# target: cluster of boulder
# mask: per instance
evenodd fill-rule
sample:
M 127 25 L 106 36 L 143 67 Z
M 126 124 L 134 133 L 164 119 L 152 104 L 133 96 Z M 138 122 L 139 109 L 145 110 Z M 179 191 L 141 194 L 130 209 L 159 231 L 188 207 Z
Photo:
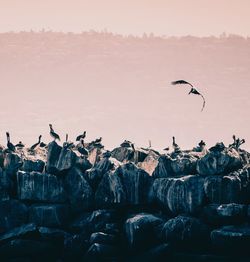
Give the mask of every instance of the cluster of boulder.
M 1 261 L 72 261 L 183 261 L 189 259 L 193 261 L 226 261 L 230 258 L 247 262 L 250 255 L 250 154 L 241 149 L 218 144 L 210 150 L 194 151 L 183 151 L 161 154 L 152 149 L 136 149 L 125 143 L 109 152 L 105 151 L 103 147 L 92 147 L 88 156 L 81 156 L 72 148 L 62 147 L 53 141 L 45 148 L 40 148 L 31 154 L 23 148 L 14 152 L 1 147 L 0 152 L 0 255 Z

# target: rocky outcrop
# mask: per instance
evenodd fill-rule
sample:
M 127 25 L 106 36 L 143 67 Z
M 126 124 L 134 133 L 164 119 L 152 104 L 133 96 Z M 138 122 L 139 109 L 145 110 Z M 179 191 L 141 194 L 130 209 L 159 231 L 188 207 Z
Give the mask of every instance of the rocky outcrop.
M 151 149 L 145 159 L 141 162 L 138 163 L 138 167 L 142 169 L 147 172 L 151 177 L 155 170 L 158 165 L 159 161 L 159 154 L 158 154 L 153 151 Z
M 46 170 L 48 173 L 55 174 L 58 172 L 57 168 L 57 164 L 59 159 L 62 148 L 62 147 L 58 145 L 54 140 L 53 142 L 49 143 L 48 148 L 47 158 L 46 165 Z

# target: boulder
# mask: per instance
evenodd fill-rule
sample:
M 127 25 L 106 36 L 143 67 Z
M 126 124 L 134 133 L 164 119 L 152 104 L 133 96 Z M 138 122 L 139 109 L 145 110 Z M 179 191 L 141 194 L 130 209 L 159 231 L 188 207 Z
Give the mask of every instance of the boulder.
M 187 176 L 179 178 L 161 178 L 155 179 L 153 184 L 152 191 L 153 197 L 155 201 L 163 207 L 170 211 L 176 215 L 184 213 L 190 214 L 194 214 L 200 210 L 204 204 L 205 196 L 203 185 L 204 183 L 204 178 L 197 176 Z
M 69 217 L 69 211 L 68 206 L 60 204 L 49 204 L 43 205 L 45 204 L 39 205 L 41 204 L 35 204 L 30 207 L 29 214 L 29 222 L 34 223 L 39 226 L 48 227 L 60 227 L 64 226 L 68 223 Z
M 210 176 L 206 177 L 204 183 L 204 187 L 205 193 L 207 198 L 210 203 L 224 204 L 233 203 L 239 203 L 241 199 L 241 181 L 239 177 L 231 175 L 232 176 Z
M 229 204 L 222 204 L 224 205 L 216 204 L 211 204 L 207 206 L 204 207 L 201 214 L 201 217 L 204 222 L 208 224 L 215 225 L 215 226 L 222 225 L 239 224 L 245 222 L 247 219 L 247 206 L 245 205 L 231 203 Z
M 73 167 L 75 164 L 77 156 L 76 155 L 71 149 L 68 149 L 64 147 L 61 150 L 58 160 L 56 164 L 56 167 L 59 172 L 65 172 Z
M 48 144 L 48 151 L 46 165 L 46 171 L 51 174 L 56 174 L 58 171 L 57 166 L 62 148 L 62 147 L 58 145 L 58 144 L 54 141 Z
M 21 169 L 22 171 L 27 172 L 33 172 L 31 171 L 37 172 L 41 172 L 39 173 L 43 172 L 45 164 L 45 162 L 41 160 L 37 159 L 37 160 L 26 159 L 24 160 L 23 161 L 23 165 Z
M 133 156 L 134 156 L 134 152 L 132 148 L 124 147 L 118 147 L 114 149 L 113 149 L 111 153 L 112 157 L 116 159 L 120 162 L 126 162 L 130 160 L 132 160 Z
M 100 148 L 94 148 L 90 150 L 89 149 L 89 154 L 88 159 L 92 166 L 95 166 L 100 160 L 102 152 L 102 149 Z
M 84 157 L 82 158 L 83 157 L 79 157 L 77 156 L 76 160 L 75 167 L 82 171 L 83 173 L 92 167 L 92 165 L 89 160 Z
M 238 152 L 234 149 L 233 148 L 229 149 L 225 148 L 224 150 L 220 151 L 212 151 L 207 154 L 197 161 L 197 167 L 196 165 L 197 172 L 201 175 L 205 176 L 212 175 L 223 175 L 238 169 L 242 167 L 242 160 Z
M 86 253 L 84 257 L 84 261 L 118 261 L 117 256 L 118 256 L 118 252 L 117 248 L 111 245 L 95 243 L 93 244 L 92 244 Z
M 125 227 L 125 235 L 128 244 L 131 249 L 141 250 L 142 249 L 146 249 L 151 246 L 155 244 L 159 241 L 158 228 L 161 225 L 163 225 L 163 220 L 160 218 L 154 215 L 145 213 L 139 213 L 141 214 L 137 214 L 126 220 L 124 227 Z
M 171 219 L 167 221 L 164 225 L 163 230 L 162 232 L 166 242 L 176 244 L 178 245 L 189 246 L 189 245 L 194 246 L 199 244 L 206 244 L 209 239 L 210 232 L 208 226 L 203 223 L 198 219 L 193 217 L 183 216 L 178 216 L 176 217 Z
M 40 240 L 53 243 L 54 247 L 63 247 L 65 239 L 66 239 L 72 235 L 60 229 L 56 228 L 42 227 L 38 227 L 39 237 Z
M 22 225 L 23 224 L 27 223 L 28 219 L 28 210 L 27 206 L 23 203 L 17 200 L 8 200 L 4 201 L 0 201 L 0 233 L 6 232 L 7 231 L 11 229 Z
M 109 207 L 126 204 L 126 196 L 121 180 L 119 176 L 113 172 L 110 171 L 104 175 L 96 191 L 95 196 L 95 202 L 97 207 Z
M 22 160 L 18 154 L 14 153 L 7 153 L 5 154 L 4 163 L 4 170 L 7 171 L 5 172 L 11 176 L 15 175 L 18 170 L 22 165 L 23 164 Z
M 39 201 L 50 202 L 54 203 L 65 202 L 66 198 L 66 195 L 64 190 L 62 181 L 54 175 L 48 174 L 44 174 L 36 172 L 26 173 L 28 172 L 19 171 L 17 175 L 17 190 L 18 198 L 21 200 Z
M 155 170 L 158 165 L 159 161 L 159 154 L 156 154 L 154 151 L 150 150 L 148 154 L 144 160 L 143 162 L 139 162 L 137 166 L 147 172 L 151 177 Z
M 117 239 L 118 238 L 114 235 L 109 234 L 101 232 L 94 232 L 96 233 L 92 233 L 90 237 L 90 245 L 95 244 L 93 243 L 105 244 L 109 244 L 107 245 L 111 244 L 111 245 L 116 243 Z
M 0 200 L 9 200 L 10 198 L 12 183 L 12 182 L 8 174 L 0 168 Z
M 94 206 L 94 195 L 92 189 L 84 177 L 82 171 L 77 168 L 72 168 L 68 173 L 65 178 L 64 184 L 71 207 L 74 212 L 80 212 Z

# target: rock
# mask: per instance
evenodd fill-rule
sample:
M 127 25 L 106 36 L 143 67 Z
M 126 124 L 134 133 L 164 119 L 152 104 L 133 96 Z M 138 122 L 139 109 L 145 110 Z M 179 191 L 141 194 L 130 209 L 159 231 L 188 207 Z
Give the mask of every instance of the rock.
M 60 172 L 65 172 L 70 169 L 75 165 L 77 155 L 70 149 L 64 148 L 62 148 L 60 153 L 59 158 L 56 164 L 56 169 Z
M 244 223 L 242 222 L 246 221 L 247 215 L 247 207 L 248 206 L 239 204 L 232 203 L 230 204 L 225 204 L 221 205 L 217 204 L 211 204 L 207 206 L 204 207 L 202 211 L 201 216 L 202 219 L 205 223 L 217 226 L 220 225 L 226 225 Z
M 38 237 L 39 235 L 38 230 L 35 224 L 31 223 L 29 224 L 25 224 L 19 227 L 17 227 L 5 233 L 0 236 L 0 245 L 4 244 L 5 243 L 14 239 L 21 238 L 31 238 Z
M 214 151 L 210 152 L 200 159 L 198 160 L 196 169 L 199 174 L 204 176 L 213 175 L 219 175 L 226 174 L 242 167 L 242 160 L 238 152 L 234 149 L 225 149 L 221 151 Z
M 26 172 L 30 172 L 34 171 L 37 172 L 41 172 L 39 173 L 43 172 L 45 164 L 45 162 L 41 160 L 37 159 L 39 160 L 33 160 L 25 159 L 23 163 L 23 165 L 21 169 L 22 171 Z
M 95 202 L 98 208 L 99 207 L 109 207 L 126 204 L 126 195 L 124 191 L 123 184 L 122 186 L 121 180 L 118 176 L 118 175 L 113 172 L 110 171 L 104 175 L 96 191 L 95 196 Z
M 94 197 L 92 189 L 84 177 L 82 171 L 76 168 L 72 168 L 68 173 L 65 178 L 64 185 L 65 183 L 65 189 L 67 193 L 70 203 L 72 210 L 77 213 L 87 209 L 93 206 L 94 206 Z
M 206 244 L 209 239 L 210 232 L 208 226 L 206 225 L 196 218 L 192 217 L 182 216 L 178 216 L 176 217 L 171 219 L 166 222 L 163 228 L 163 235 L 165 236 L 165 240 L 169 243 L 171 243 L 186 246 L 190 246 L 188 245 L 194 246 L 200 244 Z
M 134 152 L 132 148 L 122 147 L 118 147 L 114 149 L 113 149 L 111 153 L 112 157 L 116 159 L 120 162 L 126 162 L 130 160 L 132 160 L 133 156 L 134 156 Z
M 94 166 L 100 161 L 100 157 L 102 153 L 102 149 L 100 148 L 94 148 L 90 150 L 89 154 L 88 159 L 92 166 Z
M 116 256 L 117 258 L 118 253 L 117 248 L 111 245 L 102 244 L 96 243 L 95 243 L 91 245 L 84 257 L 84 261 L 117 261 Z
M 133 156 L 131 160 L 133 162 L 137 164 L 137 163 L 142 162 L 143 162 L 148 155 L 148 152 L 146 150 L 140 149 L 136 149 L 134 152 Z
M 66 239 L 72 235 L 60 229 L 54 228 L 43 227 L 39 227 L 38 230 L 40 237 L 40 238 L 42 241 L 51 242 L 53 243 L 54 247 L 60 247 L 62 248 L 64 244 L 65 239 Z
M 46 167 L 46 171 L 51 174 L 57 174 L 58 171 L 57 166 L 62 148 L 62 147 L 58 145 L 54 140 L 53 142 L 49 143 L 48 146 L 47 162 Z
M 68 206 L 59 204 L 54 204 L 46 205 L 42 204 L 42 205 L 37 204 L 30 206 L 29 217 L 29 222 L 34 223 L 39 226 L 48 227 L 61 227 L 67 225 L 69 218 L 69 211 Z
M 132 163 L 128 163 L 119 167 L 115 172 L 115 173 L 121 180 L 126 197 L 126 203 L 132 205 L 146 204 L 148 200 L 148 196 L 150 187 L 152 182 L 152 178 L 143 170 L 138 168 Z
M 95 191 L 99 184 L 103 176 L 103 174 L 101 170 L 95 167 L 90 169 L 85 172 L 84 176 L 94 191 Z
M 160 218 L 151 214 L 141 213 L 140 213 L 126 220 L 125 225 L 125 231 L 127 242 L 130 248 L 138 250 L 145 249 L 155 244 L 159 241 L 157 234 L 157 227 L 161 224 L 163 224 L 163 220 Z
M 138 163 L 138 167 L 142 169 L 147 172 L 151 177 L 155 170 L 158 165 L 159 161 L 158 162 L 159 156 L 159 155 L 154 152 L 155 151 L 150 150 L 148 155 L 147 156 L 144 160 L 145 161 L 141 162 Z
M 17 200 L 8 200 L 4 201 L 0 201 L 0 233 L 6 232 L 7 231 L 11 229 L 22 225 L 23 224 L 27 223 L 28 219 L 28 209 L 26 205 L 21 202 Z
M 76 160 L 75 166 L 76 168 L 81 170 L 83 173 L 92 167 L 92 165 L 88 159 L 80 157 L 77 157 Z
M 156 202 L 170 211 L 174 214 L 178 215 L 184 213 L 190 214 L 194 214 L 199 211 L 202 207 L 205 199 L 205 196 L 203 187 L 204 179 L 199 176 L 186 176 L 179 178 L 161 178 L 155 179 L 152 189 L 153 195 Z
M 152 175 L 155 178 L 165 178 L 170 177 L 172 173 L 171 172 L 170 160 L 168 159 L 171 157 L 167 156 L 160 156 L 158 160 L 158 164 L 155 169 Z
M 18 170 L 22 165 L 23 164 L 22 160 L 19 156 L 18 154 L 14 153 L 6 153 L 4 160 L 4 169 L 8 175 L 13 176 Z
M 10 195 L 11 191 L 12 182 L 8 174 L 0 168 L 0 200 L 8 200 L 10 199 Z
M 239 177 L 237 176 L 209 176 L 205 178 L 204 184 L 204 188 L 206 196 L 207 197 L 209 202 L 212 203 L 224 204 L 233 203 L 239 203 L 241 198 L 241 181 Z
M 92 233 L 90 237 L 90 245 L 95 244 L 93 243 L 106 244 L 111 244 L 111 245 L 116 243 L 117 239 L 116 236 L 109 234 L 101 232 L 94 232 L 96 233 Z
M 66 198 L 66 195 L 64 190 L 62 181 L 57 177 L 55 175 L 45 174 L 35 172 L 27 173 L 20 170 L 17 175 L 17 184 L 18 198 L 21 200 L 40 201 L 56 203 L 65 202 Z
M 102 230 L 105 229 L 106 224 L 112 223 L 117 221 L 118 218 L 115 210 L 108 210 L 102 209 L 104 210 L 96 210 L 92 212 L 83 213 L 83 214 L 78 217 L 71 225 L 71 230 L 75 232 L 85 232 L 89 234 L 100 231 L 104 231 Z
M 225 226 L 219 229 L 214 230 L 211 232 L 211 236 L 212 244 L 216 247 L 220 249 L 225 250 L 225 252 L 240 252 L 244 251 L 249 253 L 249 248 L 248 248 L 250 241 L 250 227 L 247 225 L 241 225 L 235 226 L 231 225 L 233 226 Z

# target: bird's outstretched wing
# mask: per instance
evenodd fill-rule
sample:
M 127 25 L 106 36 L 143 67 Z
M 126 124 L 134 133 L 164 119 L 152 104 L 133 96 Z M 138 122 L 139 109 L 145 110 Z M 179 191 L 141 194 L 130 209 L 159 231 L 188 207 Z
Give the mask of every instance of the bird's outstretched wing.
M 184 80 L 179 80 L 171 82 L 172 85 L 183 84 L 187 84 L 191 86 L 192 87 L 194 86 L 190 83 Z

